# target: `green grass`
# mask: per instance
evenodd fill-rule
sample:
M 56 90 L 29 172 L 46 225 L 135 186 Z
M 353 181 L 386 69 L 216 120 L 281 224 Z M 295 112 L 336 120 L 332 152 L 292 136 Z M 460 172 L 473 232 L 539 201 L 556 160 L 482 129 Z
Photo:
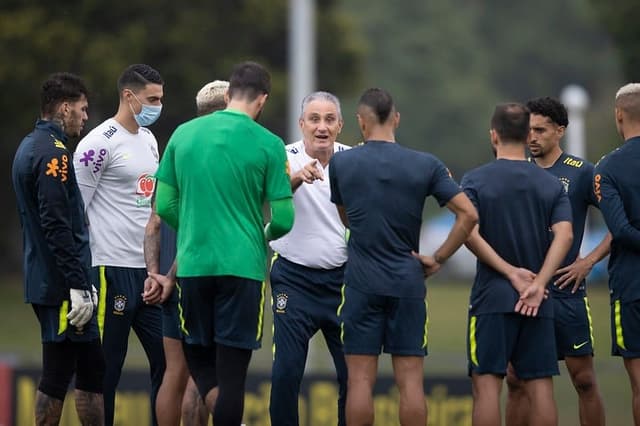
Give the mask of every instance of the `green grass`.
M 465 341 L 469 284 L 449 283 L 437 278 L 429 282 L 429 355 L 425 361 L 425 377 L 440 375 L 466 376 Z M 610 356 L 609 305 L 608 291 L 605 283 L 598 283 L 591 286 L 589 294 L 594 328 L 597 376 L 604 396 L 608 425 L 632 425 L 629 382 L 621 360 Z M 0 287 L 0 307 L 5 319 L 0 326 L 0 359 L 8 360 L 20 366 L 40 366 L 40 350 L 38 325 L 30 306 L 22 303 L 22 289 L 17 279 L 5 279 Z M 561 376 L 555 378 L 555 395 L 560 415 L 560 425 L 578 425 L 577 398 L 565 368 L 561 365 Z M 255 353 L 250 367 L 251 371 L 269 372 L 271 363 L 271 311 L 267 305 L 263 348 Z M 329 372 L 333 367 L 322 338 L 313 340 L 308 372 Z M 125 368 L 144 368 L 146 364 L 145 355 L 133 332 Z M 389 356 L 382 356 L 380 362 L 380 374 L 389 374 L 391 370 Z

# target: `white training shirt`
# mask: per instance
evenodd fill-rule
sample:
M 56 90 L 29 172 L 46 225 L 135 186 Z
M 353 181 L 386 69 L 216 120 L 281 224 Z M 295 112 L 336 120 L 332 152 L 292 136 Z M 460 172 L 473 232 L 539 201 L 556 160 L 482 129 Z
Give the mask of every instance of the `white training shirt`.
M 136 135 L 131 133 L 112 118 L 99 125 L 80 141 L 74 154 L 74 165 L 78 184 L 82 194 L 89 222 L 90 240 L 93 267 L 100 265 L 139 268 L 145 267 L 143 248 L 144 232 L 151 213 L 151 202 L 155 186 L 154 175 L 157 169 L 159 157 L 156 139 L 148 129 L 141 127 Z
M 295 209 L 295 218 L 293 227 L 289 233 L 279 239 L 270 242 L 271 248 L 289 261 L 312 268 L 325 269 L 332 269 L 343 265 L 347 259 L 347 253 L 345 235 L 345 228 L 339 217 L 336 206 L 330 200 L 329 165 L 323 169 L 324 180 L 315 180 L 312 184 L 302 183 L 294 193 L 293 198 Z M 284 147 L 286 148 L 290 171 L 292 175 L 314 159 L 306 153 L 303 141 L 299 141 Z M 334 142 L 334 152 L 342 151 L 350 148 L 349 146 Z M 322 167 L 319 163 L 317 167 Z

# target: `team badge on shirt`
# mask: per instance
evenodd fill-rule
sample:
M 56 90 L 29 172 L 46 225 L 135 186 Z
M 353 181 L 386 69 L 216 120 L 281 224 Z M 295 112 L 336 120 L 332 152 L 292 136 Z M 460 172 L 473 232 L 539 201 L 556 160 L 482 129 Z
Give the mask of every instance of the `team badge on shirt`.
M 285 313 L 288 297 L 285 293 L 281 293 L 276 296 L 276 313 Z
M 117 295 L 114 299 L 114 309 L 113 314 L 119 315 L 123 315 L 123 311 L 125 310 L 127 299 L 125 296 L 121 295 Z
M 562 184 L 564 188 L 566 193 L 570 192 L 569 191 L 570 179 L 569 179 L 565 177 L 560 177 L 559 179 Z
M 138 179 L 136 185 L 136 194 L 141 195 L 136 201 L 138 207 L 145 207 L 151 205 L 151 196 L 153 195 L 155 187 L 155 179 L 151 174 L 143 173 Z

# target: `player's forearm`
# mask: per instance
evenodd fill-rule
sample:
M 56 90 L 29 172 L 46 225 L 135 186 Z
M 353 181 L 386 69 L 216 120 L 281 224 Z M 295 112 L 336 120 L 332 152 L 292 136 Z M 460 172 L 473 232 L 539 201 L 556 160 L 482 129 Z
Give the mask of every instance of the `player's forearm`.
M 156 273 L 159 272 L 160 241 L 160 226 L 161 218 L 154 212 L 152 212 L 149 221 L 146 225 L 143 245 L 145 264 L 148 272 L 152 272 Z
M 548 250 L 543 264 L 535 279 L 538 284 L 546 287 L 550 282 L 566 256 L 573 242 L 573 234 L 571 222 L 560 222 L 553 225 L 552 228 L 554 235 L 552 242 Z
M 610 250 L 611 240 L 612 242 L 612 236 L 610 232 L 608 232 L 603 239 L 590 253 L 585 256 L 585 259 L 591 263 L 591 267 L 600 261 L 609 254 Z
M 508 276 L 512 271 L 514 267 L 497 254 L 493 248 L 480 235 L 478 229 L 480 228 L 476 225 L 474 228 L 465 244 L 468 249 L 483 263 L 505 276 Z
M 455 222 L 451 230 L 443 244 L 434 252 L 434 258 L 438 263 L 442 263 L 451 256 L 467 241 L 478 221 L 478 216 L 475 209 L 464 193 L 460 193 L 453 198 L 464 197 L 464 203 L 461 198 L 457 202 L 462 205 L 452 209 L 456 216 Z
M 167 273 L 166 275 L 168 279 L 174 282 L 176 281 L 177 271 L 177 259 L 174 259 L 174 260 L 171 267 Z
M 285 199 L 275 200 L 271 202 L 271 221 L 265 228 L 265 238 L 269 241 L 279 238 L 289 232 L 293 226 L 294 220 L 294 207 L 292 198 L 283 198 Z

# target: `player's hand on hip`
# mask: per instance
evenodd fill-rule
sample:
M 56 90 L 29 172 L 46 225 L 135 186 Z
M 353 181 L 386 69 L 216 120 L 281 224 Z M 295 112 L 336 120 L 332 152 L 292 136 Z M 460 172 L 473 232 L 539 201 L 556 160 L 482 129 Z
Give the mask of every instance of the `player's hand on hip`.
M 571 292 L 575 293 L 583 281 L 590 272 L 593 265 L 586 258 L 577 258 L 576 261 L 569 265 L 558 270 L 556 274 L 562 274 L 553 284 L 562 290 L 573 282 L 573 286 Z
M 70 295 L 71 309 L 67 315 L 67 318 L 72 325 L 79 328 L 83 327 L 91 318 L 94 307 L 91 294 L 92 291 L 80 289 L 70 289 Z
M 422 255 L 413 251 L 411 253 L 413 257 L 417 258 L 420 262 L 423 269 L 423 273 L 425 278 L 433 275 L 438 272 L 441 267 L 441 264 L 437 262 L 433 256 Z

